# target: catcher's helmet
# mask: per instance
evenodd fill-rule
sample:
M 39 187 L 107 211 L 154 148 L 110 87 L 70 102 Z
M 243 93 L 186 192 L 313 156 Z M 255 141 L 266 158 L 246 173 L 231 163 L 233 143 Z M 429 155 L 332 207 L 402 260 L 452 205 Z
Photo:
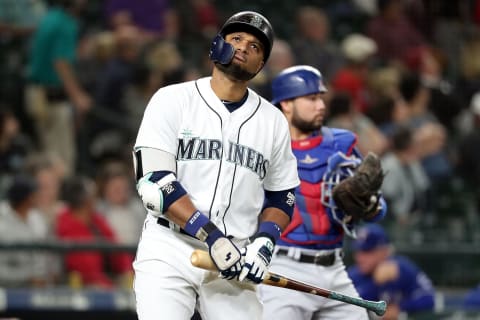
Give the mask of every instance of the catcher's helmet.
M 327 92 L 327 88 L 324 86 L 322 74 L 314 67 L 303 65 L 299 65 L 288 68 L 284 70 L 275 77 L 272 82 L 272 104 L 276 104 L 282 101 L 298 97 L 316 93 L 323 93 Z
M 241 31 L 249 33 L 257 37 L 262 43 L 264 47 L 264 61 L 266 62 L 270 54 L 273 43 L 274 37 L 273 29 L 269 21 L 261 14 L 251 11 L 242 11 L 231 16 L 225 23 L 211 44 L 210 55 L 210 60 L 224 64 L 228 64 L 233 57 L 234 51 L 233 46 L 225 42 L 225 36 L 231 33 Z

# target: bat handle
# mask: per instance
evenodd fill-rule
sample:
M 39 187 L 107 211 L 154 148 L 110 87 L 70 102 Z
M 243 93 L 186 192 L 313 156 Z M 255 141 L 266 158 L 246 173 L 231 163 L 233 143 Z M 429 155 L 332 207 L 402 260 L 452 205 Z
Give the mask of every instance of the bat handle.
M 384 315 L 386 311 L 387 306 L 386 302 L 382 300 L 380 301 L 373 301 L 355 298 L 355 297 L 346 296 L 342 294 L 335 292 L 331 291 L 333 292 L 330 292 L 329 298 L 336 300 L 345 302 L 360 306 L 372 311 L 377 315 L 380 316 Z

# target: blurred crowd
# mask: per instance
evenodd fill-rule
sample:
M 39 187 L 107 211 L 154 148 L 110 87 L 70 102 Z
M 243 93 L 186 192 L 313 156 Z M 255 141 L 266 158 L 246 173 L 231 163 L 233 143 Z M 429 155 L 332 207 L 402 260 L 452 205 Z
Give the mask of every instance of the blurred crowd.
M 208 57 L 210 43 L 221 24 L 232 13 L 227 2 L 212 0 L 112 0 L 98 1 L 72 0 L 1 0 L 0 5 L 0 185 L 0 241 L 7 242 L 67 241 L 116 243 L 134 246 L 138 240 L 145 212 L 134 188 L 131 149 L 148 100 L 159 87 L 210 75 L 211 67 Z M 241 9 L 255 9 L 271 20 L 277 35 L 268 63 L 253 81 L 253 89 L 270 99 L 270 80 L 282 69 L 297 64 L 313 65 L 322 72 L 329 90 L 325 99 L 329 112 L 327 125 L 352 130 L 357 134 L 360 151 L 365 154 L 370 150 L 380 155 L 387 175 L 382 189 L 390 207 L 386 223 L 399 228 L 398 238 L 409 228 L 425 229 L 444 225 L 460 227 L 451 231 L 453 238 L 469 241 L 463 228 L 478 226 L 480 169 L 480 27 L 480 1 L 422 0 L 368 0 L 298 1 L 291 11 L 276 11 L 271 8 L 292 5 L 287 1 L 266 1 Z M 62 258 L 46 255 L 39 257 L 24 253 L 0 254 L 0 285 L 16 286 L 79 279 L 84 284 L 108 288 L 131 280 L 131 253 L 81 252 L 68 253 Z

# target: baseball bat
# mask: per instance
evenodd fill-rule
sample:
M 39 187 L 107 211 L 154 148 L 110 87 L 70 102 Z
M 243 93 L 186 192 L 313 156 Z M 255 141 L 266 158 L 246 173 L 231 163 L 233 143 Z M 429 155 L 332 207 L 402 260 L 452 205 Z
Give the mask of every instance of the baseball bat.
M 375 301 L 365 300 L 360 298 L 348 296 L 340 293 L 310 285 L 273 273 L 267 273 L 262 283 L 268 285 L 295 290 L 311 294 L 359 306 L 374 312 L 379 316 L 385 315 L 387 305 L 385 301 Z M 191 256 L 191 262 L 193 266 L 207 270 L 218 271 L 208 252 L 201 250 L 194 250 Z

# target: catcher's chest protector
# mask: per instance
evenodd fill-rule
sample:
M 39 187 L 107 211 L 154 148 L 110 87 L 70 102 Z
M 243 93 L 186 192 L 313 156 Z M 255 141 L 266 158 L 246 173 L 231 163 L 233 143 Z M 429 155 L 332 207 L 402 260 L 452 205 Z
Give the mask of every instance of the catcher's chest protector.
M 322 129 L 322 136 L 314 137 L 308 140 L 293 144 L 293 152 L 297 159 L 297 163 L 299 176 L 302 181 L 306 181 L 313 184 L 320 183 L 327 167 L 327 161 L 330 156 L 338 151 L 348 154 L 356 138 L 352 133 L 341 129 L 335 129 L 324 127 Z

